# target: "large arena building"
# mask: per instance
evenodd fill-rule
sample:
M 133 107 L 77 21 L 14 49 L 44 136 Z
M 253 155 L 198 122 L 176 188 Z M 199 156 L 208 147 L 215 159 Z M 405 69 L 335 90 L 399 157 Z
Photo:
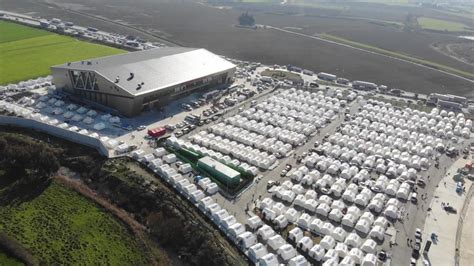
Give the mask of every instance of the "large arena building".
M 178 97 L 196 90 L 221 85 L 232 81 L 236 66 L 230 62 L 204 49 L 173 47 L 167 47 L 135 52 L 83 61 L 69 63 L 51 67 L 56 87 L 77 100 L 91 104 L 105 106 L 126 116 L 133 116 L 149 108 L 163 105 Z

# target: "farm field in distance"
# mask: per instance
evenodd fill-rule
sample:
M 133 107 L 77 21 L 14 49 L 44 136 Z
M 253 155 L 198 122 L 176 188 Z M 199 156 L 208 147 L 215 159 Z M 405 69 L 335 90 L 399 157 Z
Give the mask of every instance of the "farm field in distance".
M 462 31 L 467 30 L 465 25 L 460 23 L 443 20 L 430 18 L 422 17 L 421 17 L 417 19 L 417 20 L 420 26 L 424 29 L 436 30 L 443 31 Z
M 29 201 L 22 202 L 18 204 L 10 204 L 0 208 L 0 231 L 4 231 L 9 235 L 13 236 L 36 257 L 47 265 L 58 264 L 100 264 L 109 263 L 113 265 L 142 265 L 147 263 L 146 258 L 131 234 L 127 231 L 126 227 L 109 214 L 104 212 L 92 202 L 73 191 L 53 181 L 39 196 Z M 4 193 L 0 189 L 0 197 Z
M 349 40 L 429 61 L 470 73 L 474 73 L 474 67 L 430 47 L 436 41 L 451 41 L 457 38 L 443 33 L 405 31 L 399 26 L 381 21 L 404 23 L 408 12 L 406 7 L 369 4 L 360 7 L 353 3 L 347 3 L 350 8 L 342 10 L 331 10 L 315 7 L 257 3 L 227 3 L 231 8 L 216 8 L 191 2 L 173 3 L 158 1 L 137 0 L 137 5 L 127 6 L 126 2 L 106 0 L 99 2 L 88 0 L 79 0 L 75 6 L 69 6 L 59 1 L 50 2 L 47 8 L 39 2 L 33 3 L 24 1 L 3 0 L 6 9 L 25 13 L 33 10 L 45 17 L 55 17 L 70 20 L 80 25 L 92 26 L 109 31 L 125 33 L 128 29 L 107 21 L 119 21 L 174 41 L 185 46 L 205 48 L 215 53 L 238 59 L 262 62 L 266 64 L 295 65 L 318 72 L 326 72 L 350 79 L 369 81 L 395 88 L 422 93 L 438 92 L 469 96 L 474 96 L 471 82 L 428 69 L 376 55 L 270 29 L 260 29 L 254 30 L 238 28 L 234 26 L 240 13 L 248 11 L 255 16 L 257 24 L 269 25 L 288 29 L 310 35 L 326 33 Z M 87 7 L 88 15 L 99 16 L 107 20 L 98 21 L 75 12 Z M 181 20 L 177 23 L 177 18 L 187 16 L 188 20 Z M 426 10 L 429 15 L 436 11 Z M 460 22 L 464 19 L 455 17 Z
M 74 38 L 55 34 L 42 30 L 0 20 L 0 85 L 4 85 L 42 76 L 50 75 L 50 66 L 68 62 L 88 59 L 103 56 L 124 53 L 125 51 L 102 45 L 80 41 Z

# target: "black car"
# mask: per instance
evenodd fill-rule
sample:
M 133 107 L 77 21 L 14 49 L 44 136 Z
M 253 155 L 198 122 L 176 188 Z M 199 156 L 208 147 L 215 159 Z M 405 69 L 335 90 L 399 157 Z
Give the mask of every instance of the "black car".
M 454 207 L 450 206 L 444 206 L 444 210 L 447 212 L 455 214 L 457 213 L 457 211 Z
M 385 262 L 387 258 L 387 254 L 383 251 L 381 251 L 378 255 L 378 259 L 383 262 Z

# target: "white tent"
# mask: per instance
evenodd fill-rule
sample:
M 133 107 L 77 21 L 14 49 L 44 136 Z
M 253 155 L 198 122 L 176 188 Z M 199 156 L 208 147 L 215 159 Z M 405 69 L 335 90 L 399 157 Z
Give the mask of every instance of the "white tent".
M 322 233 L 321 230 L 324 225 L 324 222 L 317 218 L 314 218 L 310 225 L 310 231 L 315 234 L 320 234 Z
M 277 216 L 283 214 L 284 214 L 284 213 L 286 209 L 286 207 L 283 203 L 279 202 L 278 202 L 273 205 L 272 210 L 274 211 Z
M 282 260 L 286 262 L 295 257 L 297 254 L 296 250 L 290 244 L 286 244 L 282 246 L 277 250 L 277 254 L 282 258 Z
M 347 246 L 349 246 L 353 248 L 359 248 L 361 244 L 362 239 L 355 233 L 353 232 L 351 233 L 349 233 L 344 242 Z
M 77 113 L 82 114 L 86 113 L 88 110 L 87 108 L 81 106 L 80 108 L 76 110 Z
M 384 229 L 386 229 L 388 225 L 388 222 L 386 218 L 382 216 L 380 216 L 374 221 L 373 225 L 375 226 L 379 226 Z
M 377 257 L 373 254 L 369 253 L 368 255 L 367 253 L 363 260 L 361 266 L 373 266 L 377 265 Z
M 115 116 L 114 116 L 110 118 L 109 121 L 111 123 L 120 123 L 120 121 L 121 121 L 119 117 Z
M 321 261 L 324 256 L 325 252 L 324 248 L 319 245 L 320 244 L 315 244 L 310 250 L 308 255 L 313 259 L 318 262 L 319 261 Z
M 99 131 L 105 129 L 106 127 L 107 126 L 103 123 L 102 122 L 95 124 L 93 127 L 94 129 Z
M 107 121 L 113 116 L 109 114 L 105 114 L 101 116 L 101 120 L 106 121 Z M 87 114 L 90 116 L 93 116 L 91 115 Z
M 330 265 L 334 265 L 338 265 L 338 256 L 337 252 L 333 249 L 328 249 L 323 258 L 323 261 L 332 261 Z M 327 264 L 322 264 L 325 265 Z M 334 263 L 335 261 L 335 264 Z
M 375 225 L 370 232 L 370 237 L 374 239 L 379 239 L 377 240 L 384 241 L 385 229 L 378 225 Z
M 305 193 L 304 197 L 305 195 L 306 199 L 317 199 L 317 195 L 316 191 L 312 190 L 309 190 Z
M 349 253 L 349 256 L 353 259 L 356 264 L 361 264 L 363 260 L 364 256 L 364 253 L 358 248 L 352 248 Z
M 297 248 L 298 248 L 304 252 L 307 253 L 313 246 L 313 242 L 311 238 L 307 236 L 305 236 L 299 240 L 297 244 Z
M 347 234 L 345 230 L 340 227 L 336 227 L 331 233 L 330 235 L 337 241 L 340 242 L 344 242 L 345 237 L 346 239 L 346 234 Z
M 192 199 L 194 202 L 198 202 L 200 200 L 205 197 L 205 195 L 203 191 L 201 190 L 196 190 L 194 191 L 190 194 Z
M 230 234 L 233 238 L 237 238 L 238 236 L 239 235 L 245 232 L 245 226 L 239 223 L 234 223 L 227 228 L 229 228 L 229 232 Z
M 341 224 L 348 227 L 353 228 L 355 223 L 356 223 L 357 219 L 353 214 L 349 213 L 348 213 L 343 216 Z
M 265 224 L 258 229 L 257 234 L 260 238 L 261 239 L 265 242 L 272 236 L 275 235 L 275 231 L 269 226 Z
M 177 158 L 175 154 L 170 154 L 163 156 L 163 161 L 169 164 L 174 163 L 177 161 Z
M 199 206 L 203 209 L 205 210 L 209 205 L 214 204 L 214 200 L 210 197 L 206 197 L 202 199 L 201 199 L 199 203 Z
M 257 238 L 253 233 L 246 231 L 238 236 L 237 239 L 239 244 L 243 249 L 247 249 L 257 243 Z
M 118 153 L 122 153 L 128 151 L 129 147 L 125 142 L 124 144 L 122 144 L 116 147 L 116 150 Z
M 375 241 L 371 239 L 367 239 L 362 245 L 360 249 L 366 253 L 370 253 L 375 254 L 377 250 L 376 249 L 377 245 Z
M 297 255 L 297 256 L 291 259 L 288 263 L 289 266 L 307 266 L 311 265 L 309 263 L 304 256 L 300 255 Z
M 280 214 L 280 215 L 276 217 L 273 221 L 274 224 L 276 228 L 282 230 L 280 229 L 285 229 L 288 225 L 288 220 L 284 214 Z
M 287 209 L 284 215 L 287 220 L 291 223 L 295 223 L 298 218 L 298 213 L 295 209 L 290 207 L 290 208 Z
M 328 235 L 327 235 L 321 240 L 320 245 L 320 246 L 327 250 L 333 249 L 334 248 L 336 244 L 335 240 L 332 236 Z
M 267 244 L 270 248 L 276 251 L 277 250 L 282 246 L 288 243 L 283 239 L 283 238 L 281 235 L 277 234 L 268 239 Z
M 83 123 L 88 124 L 92 124 L 94 121 L 94 119 L 90 117 L 87 117 L 83 119 Z
M 272 207 L 274 203 L 272 199 L 268 198 L 264 198 L 260 203 L 260 209 L 268 208 L 272 209 L 270 208 Z
M 69 119 L 74 116 L 74 113 L 69 111 L 63 114 L 63 116 L 64 118 Z M 56 114 L 61 114 L 62 112 L 63 111 L 60 109 L 57 109 L 53 112 Z M 61 110 L 62 111 L 58 111 L 60 110 Z
M 343 258 L 341 262 L 340 261 L 339 266 L 354 266 L 356 265 L 353 259 L 348 255 L 347 256 Z
M 387 206 L 384 212 L 384 215 L 388 218 L 395 220 L 398 219 L 398 208 L 393 205 L 388 205 L 390 206 Z
M 339 243 L 341 242 L 337 243 L 334 249 L 338 255 L 340 258 L 341 256 L 341 258 L 346 256 L 349 252 L 348 247 L 343 243 Z
M 221 208 L 219 204 L 217 203 L 213 203 L 211 204 L 206 207 L 206 211 L 210 213 L 211 215 L 220 210 Z
M 269 253 L 263 256 L 258 260 L 258 264 L 261 266 L 277 266 L 279 265 L 277 256 L 276 255 L 272 253 Z
M 308 211 L 314 213 L 315 213 L 318 206 L 318 203 L 316 199 L 307 199 L 304 203 L 303 208 Z
M 65 108 L 69 111 L 73 111 L 77 109 L 77 105 L 73 104 L 70 104 Z
M 325 222 L 322 227 L 321 229 L 321 233 L 325 235 L 329 235 L 333 231 L 335 227 L 329 222 Z
M 229 214 L 227 210 L 226 209 L 222 209 L 216 212 L 212 215 L 213 219 L 218 223 L 221 223 L 223 219 L 229 216 Z
M 304 229 L 308 229 L 310 228 L 310 224 L 312 220 L 312 218 L 309 214 L 305 213 L 303 213 L 297 220 L 297 225 L 302 228 Z
M 340 222 L 343 216 L 343 214 L 341 210 L 337 209 L 332 209 L 330 213 L 329 214 L 329 219 L 335 222 Z
M 370 225 L 368 221 L 364 219 L 358 219 L 360 220 L 356 223 L 355 228 L 358 232 L 365 234 L 368 234 L 370 229 Z
M 373 223 L 374 219 L 374 215 L 371 213 L 367 211 L 365 212 L 364 212 L 362 216 L 358 219 L 362 220 L 366 220 L 370 226 Z
M 297 195 L 294 200 L 294 202 L 293 202 L 295 206 L 304 207 L 305 201 L 307 200 L 305 196 L 303 195 Z
M 289 231 L 288 236 L 289 241 L 292 241 L 294 243 L 298 242 L 304 235 L 303 231 L 298 227 L 296 227 Z
M 261 243 L 257 243 L 249 248 L 249 251 L 248 249 L 250 259 L 254 262 L 256 262 L 261 258 L 268 253 L 268 252 L 265 246 Z
M 273 222 L 276 217 L 277 217 L 277 213 L 273 210 L 269 208 L 264 208 L 262 212 L 262 217 L 263 219 L 268 221 Z
M 248 228 L 254 231 L 259 228 L 259 227 L 263 225 L 263 223 L 259 216 L 253 216 L 249 218 L 248 217 L 247 224 Z
M 185 163 L 179 166 L 179 172 L 183 174 L 186 174 L 191 172 L 192 170 L 192 168 L 190 164 L 186 163 Z
M 221 223 L 224 227 L 224 228 L 229 229 L 233 224 L 237 223 L 237 222 L 236 218 L 232 215 L 229 215 L 229 216 L 223 219 Z
M 322 216 L 327 217 L 329 212 L 330 212 L 331 209 L 330 209 L 329 205 L 325 203 L 321 203 L 321 205 L 320 203 L 316 209 L 316 213 Z

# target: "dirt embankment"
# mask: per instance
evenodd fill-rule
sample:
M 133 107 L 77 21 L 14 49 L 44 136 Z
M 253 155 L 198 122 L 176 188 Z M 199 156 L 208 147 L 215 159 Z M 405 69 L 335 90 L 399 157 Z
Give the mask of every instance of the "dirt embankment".
M 474 41 L 460 38 L 459 40 L 453 41 L 449 41 L 434 43 L 432 46 L 433 49 L 452 58 L 470 65 L 474 66 Z

